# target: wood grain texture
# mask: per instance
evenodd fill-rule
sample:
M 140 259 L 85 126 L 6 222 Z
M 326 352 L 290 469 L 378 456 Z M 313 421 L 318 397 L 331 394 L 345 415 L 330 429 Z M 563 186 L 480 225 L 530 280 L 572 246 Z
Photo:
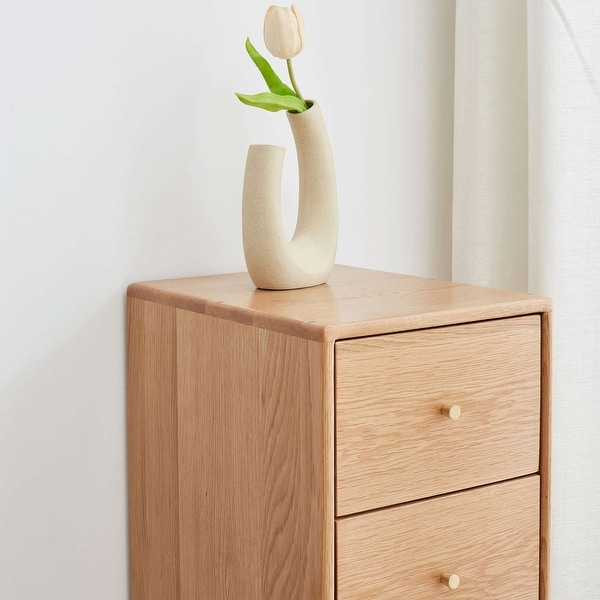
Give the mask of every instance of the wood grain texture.
M 186 311 L 177 310 L 177 367 L 179 406 L 179 475 L 181 542 L 181 600 L 211 599 L 278 600 L 333 600 L 333 415 L 332 346 L 250 327 Z
M 246 273 L 186 278 L 133 284 L 128 287 L 128 295 L 223 319 L 319 341 L 332 341 L 337 339 L 373 335 L 540 312 L 550 309 L 551 303 L 548 299 L 521 293 L 336 265 L 326 284 L 298 290 L 277 291 L 257 290 Z
M 337 515 L 344 515 L 440 494 L 537 472 L 539 467 L 540 409 L 540 315 L 520 317 L 338 342 L 336 346 L 336 423 Z M 454 404 L 461 406 L 461 416 L 456 422 L 442 415 L 442 406 Z
M 179 600 L 179 554 L 177 420 L 175 366 L 175 309 L 129 297 L 128 304 L 128 477 L 129 499 L 130 579 L 131 600 Z
M 535 475 L 477 489 L 340 519 L 336 523 L 338 568 L 337 575 L 337 600 L 432 600 L 442 598 L 464 600 L 538 600 L 539 477 Z M 439 581 L 442 573 L 457 573 L 461 579 L 458 589 L 450 591 Z
M 550 492 L 551 488 L 551 433 L 552 421 L 551 417 L 552 357 L 552 311 L 542 314 L 541 324 L 542 340 L 541 371 L 541 422 L 540 457 L 541 491 L 540 497 L 541 507 L 540 536 L 540 600 L 550 600 L 551 596 L 549 585 L 550 581 L 549 572 L 550 568 L 551 514 Z

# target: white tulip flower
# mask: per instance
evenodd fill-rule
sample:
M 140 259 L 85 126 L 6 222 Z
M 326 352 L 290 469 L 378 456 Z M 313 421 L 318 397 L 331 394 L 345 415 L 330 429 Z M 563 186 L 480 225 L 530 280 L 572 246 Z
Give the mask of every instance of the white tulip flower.
M 303 20 L 301 14 L 295 6 L 291 5 L 290 9 L 286 7 L 270 6 L 265 15 L 263 32 L 264 40 L 266 47 L 273 56 L 286 60 L 293 58 L 299 54 L 303 47 L 304 43 L 305 33 Z

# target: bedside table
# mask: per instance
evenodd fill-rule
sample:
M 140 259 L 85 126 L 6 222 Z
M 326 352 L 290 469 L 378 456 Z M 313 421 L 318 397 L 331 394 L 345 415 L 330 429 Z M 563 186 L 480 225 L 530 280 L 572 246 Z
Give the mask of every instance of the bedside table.
M 131 284 L 128 290 L 128 440 L 131 600 L 432 600 L 438 598 L 464 600 L 547 600 L 549 550 L 550 300 L 525 294 L 341 266 L 336 266 L 327 284 L 288 292 L 256 290 L 246 273 Z

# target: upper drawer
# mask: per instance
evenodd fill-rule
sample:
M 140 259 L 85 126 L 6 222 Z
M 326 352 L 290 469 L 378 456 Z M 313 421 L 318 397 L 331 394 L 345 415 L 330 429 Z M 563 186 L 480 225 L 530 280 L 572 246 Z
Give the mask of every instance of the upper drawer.
M 453 491 L 536 472 L 539 464 L 540 368 L 540 315 L 519 317 L 338 342 L 336 346 L 336 469 L 337 515 L 344 515 Z M 460 406 L 461 416 L 454 421 L 442 414 L 442 407 Z

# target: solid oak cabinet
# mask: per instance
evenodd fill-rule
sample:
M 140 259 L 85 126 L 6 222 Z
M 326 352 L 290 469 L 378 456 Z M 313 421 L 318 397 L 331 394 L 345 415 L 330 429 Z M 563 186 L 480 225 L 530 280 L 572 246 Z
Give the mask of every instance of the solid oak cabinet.
M 347 267 L 336 266 L 327 284 L 293 291 L 256 290 L 246 273 L 131 284 L 128 290 L 128 432 L 131 600 L 486 600 L 547 600 L 549 552 L 550 300 L 526 294 Z

